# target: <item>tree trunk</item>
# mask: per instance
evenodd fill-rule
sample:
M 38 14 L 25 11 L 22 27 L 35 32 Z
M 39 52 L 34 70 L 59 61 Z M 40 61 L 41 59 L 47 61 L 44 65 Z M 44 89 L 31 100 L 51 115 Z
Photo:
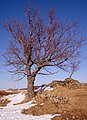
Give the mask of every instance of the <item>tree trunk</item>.
M 28 86 L 27 84 L 27 89 L 28 99 L 31 100 L 34 96 L 34 85 L 35 77 L 27 76 Z

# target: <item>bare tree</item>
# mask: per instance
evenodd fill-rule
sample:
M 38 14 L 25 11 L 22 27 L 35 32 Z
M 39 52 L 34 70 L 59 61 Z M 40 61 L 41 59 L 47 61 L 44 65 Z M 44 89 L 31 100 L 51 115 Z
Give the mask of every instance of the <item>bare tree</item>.
M 80 62 L 81 61 L 75 60 L 71 62 L 70 69 L 70 77 L 69 75 L 70 79 L 74 73 L 78 70 L 79 70 L 79 66 Z
M 15 69 L 9 71 L 16 74 L 21 74 L 21 79 L 26 76 L 27 76 L 28 85 L 27 87 L 28 95 L 29 99 L 33 99 L 31 98 L 34 97 L 34 86 L 35 76 L 36 78 L 37 74 L 41 74 L 46 75 L 48 71 L 48 74 L 52 74 L 53 73 L 46 68 L 51 67 L 56 67 L 56 68 L 65 70 L 67 65 L 67 63 L 68 65 L 70 60 L 75 59 L 79 56 L 80 48 L 82 44 L 83 40 L 79 32 L 77 31 L 79 30 L 78 25 L 78 21 L 72 22 L 68 22 L 70 21 L 66 20 L 63 22 L 59 22 L 59 21 L 56 17 L 55 12 L 53 9 L 49 11 L 46 17 L 47 18 L 42 18 L 39 11 L 35 9 L 33 12 L 31 8 L 28 8 L 25 15 L 25 19 L 24 23 L 22 23 L 17 20 L 12 20 L 4 23 L 4 25 L 5 29 L 9 32 L 11 36 L 11 40 L 9 42 L 9 46 L 4 56 L 6 60 L 6 64 L 9 66 L 13 66 L 14 68 Z M 43 69 L 47 71 L 44 74 L 42 71 Z

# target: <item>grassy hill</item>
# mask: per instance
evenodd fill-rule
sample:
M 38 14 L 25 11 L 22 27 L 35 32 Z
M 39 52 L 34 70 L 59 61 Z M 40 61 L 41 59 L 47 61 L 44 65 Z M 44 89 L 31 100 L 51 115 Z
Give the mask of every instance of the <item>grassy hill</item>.
M 41 86 L 38 86 L 35 88 L 35 94 L 36 94 L 34 98 L 33 99 L 35 105 L 26 109 L 24 109 L 21 111 L 23 114 L 27 114 L 27 115 L 31 114 L 35 116 L 43 115 L 46 114 L 50 114 L 54 115 L 56 114 L 60 114 L 60 116 L 56 116 L 51 120 L 87 120 L 87 84 L 80 83 L 79 81 L 71 79 L 72 78 L 68 78 L 63 81 L 60 81 L 56 80 L 47 85 L 42 85 L 42 91 L 41 88 Z M 4 91 L 0 91 L 0 107 L 6 106 L 7 104 L 11 102 L 12 101 L 10 101 L 4 97 L 9 95 L 21 93 L 26 95 L 24 100 L 19 103 L 22 104 L 25 102 L 29 102 L 27 100 L 27 96 L 25 88 L 24 90 L 16 90 Z M 16 105 L 20 104 L 18 103 L 19 104 L 14 104 Z M 40 87 L 40 89 L 38 89 L 39 87 Z M 37 91 L 36 89 L 37 89 L 39 90 Z M 26 108 L 25 106 L 24 108 Z
M 41 92 L 37 92 L 37 94 L 35 98 L 34 98 L 36 102 L 36 105 L 28 109 L 24 109 L 23 108 L 22 113 L 27 114 L 39 115 L 48 114 L 61 114 L 61 116 L 55 117 L 51 119 L 53 120 L 86 120 L 87 118 L 87 86 L 86 84 L 82 84 L 77 81 L 73 81 L 75 82 L 74 83 L 76 82 L 77 86 L 72 82 L 71 84 L 75 85 L 73 86 L 75 87 L 69 87 L 65 84 L 64 86 L 64 84 L 60 85 L 59 82 L 55 81 L 50 84 L 50 88 L 51 87 L 54 89 L 52 90 L 45 90 Z M 80 84 L 78 85 L 77 83 L 78 83 Z M 70 80 L 69 83 L 70 85 Z

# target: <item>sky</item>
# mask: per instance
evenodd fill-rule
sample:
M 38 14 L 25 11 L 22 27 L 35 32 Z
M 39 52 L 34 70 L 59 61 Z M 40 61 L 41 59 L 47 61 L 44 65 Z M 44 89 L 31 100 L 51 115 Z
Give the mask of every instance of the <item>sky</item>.
M 23 19 L 24 7 L 25 9 L 26 5 L 28 0 L 0 0 L 0 89 L 18 88 L 22 88 L 27 86 L 27 83 L 26 78 L 21 81 L 18 82 L 14 82 L 14 78 L 15 79 L 10 73 L 6 72 L 7 69 L 5 65 L 4 67 L 3 65 L 5 61 L 3 57 L 4 52 L 5 54 L 6 49 L 8 46 L 8 42 L 10 38 L 10 37 L 6 30 L 3 28 L 2 23 L 6 21 L 6 20 L 13 19 L 19 19 L 21 22 Z M 42 16 L 44 16 L 44 15 L 49 8 L 55 8 L 58 16 L 59 16 L 60 20 L 61 18 L 63 19 L 66 17 L 70 18 L 68 19 L 78 20 L 79 18 L 80 22 L 79 22 L 81 29 L 81 31 L 84 35 L 86 39 L 87 37 L 87 0 L 31 0 L 32 6 L 35 7 L 39 7 L 42 13 Z M 69 76 L 69 73 L 67 73 L 63 71 L 60 70 L 57 74 L 49 76 L 39 76 L 39 74 L 36 78 L 35 85 L 39 85 L 51 82 L 53 80 L 63 80 Z M 80 66 L 80 70 L 75 73 L 74 72 L 73 78 L 78 80 L 81 82 L 87 82 L 87 59 L 82 59 Z M 87 47 L 85 46 L 82 51 L 82 56 L 84 53 L 84 58 L 87 58 Z

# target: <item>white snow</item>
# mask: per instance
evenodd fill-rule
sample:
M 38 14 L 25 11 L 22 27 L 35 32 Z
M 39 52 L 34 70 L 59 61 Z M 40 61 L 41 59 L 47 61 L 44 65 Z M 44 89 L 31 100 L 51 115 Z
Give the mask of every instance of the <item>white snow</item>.
M 17 103 L 20 103 L 25 97 L 26 96 L 22 93 L 20 93 L 18 94 L 9 95 L 6 97 L 8 100 L 12 100 L 11 101 L 7 106 L 11 106 Z
M 0 107 L 0 120 L 52 120 L 50 119 L 54 117 L 54 116 L 49 114 L 47 115 L 34 116 L 30 115 L 26 115 L 21 113 L 22 109 L 26 109 L 36 104 L 32 104 L 32 101 L 22 104 L 15 105 L 13 105 L 18 103 L 21 102 L 24 98 L 25 96 L 22 92 L 18 94 L 8 95 L 6 98 L 12 101 L 8 104 L 8 105 L 4 107 Z
M 44 105 L 44 103 L 39 104 L 42 105 Z
M 47 87 L 44 89 L 49 91 L 53 90 L 53 88 L 49 87 Z
M 35 92 L 40 91 L 44 91 L 45 87 L 39 87 L 39 88 L 35 90 Z
M 48 90 L 49 91 L 54 89 L 49 86 L 48 87 L 44 86 L 45 87 L 39 87 L 39 88 L 35 90 L 35 92 L 39 91 L 43 91 Z

